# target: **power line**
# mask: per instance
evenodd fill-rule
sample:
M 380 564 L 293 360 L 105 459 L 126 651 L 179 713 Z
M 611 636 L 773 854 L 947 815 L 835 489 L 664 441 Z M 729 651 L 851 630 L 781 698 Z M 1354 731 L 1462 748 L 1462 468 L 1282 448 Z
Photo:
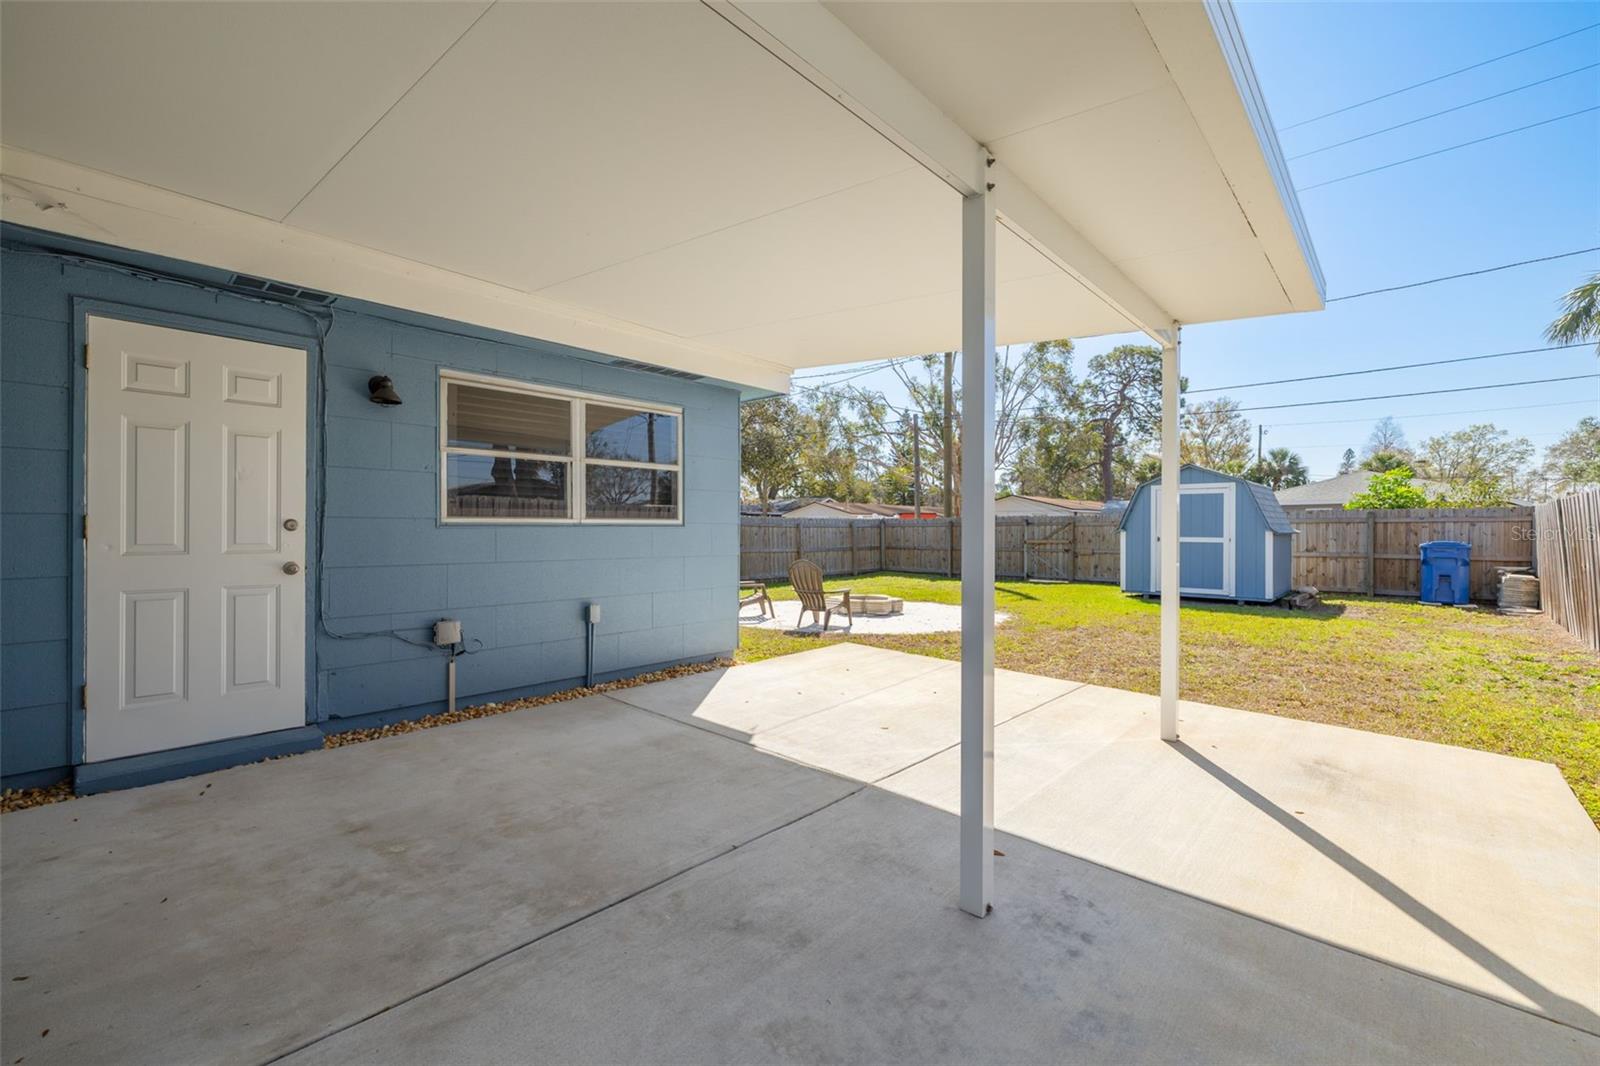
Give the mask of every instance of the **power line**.
M 1589 347 L 1588 341 L 1569 344 L 1492 353 L 1348 371 L 1248 383 L 1241 383 L 1228 386 L 1186 390 L 1186 395 L 1220 392 L 1241 389 L 1304 382 L 1403 370 L 1508 357 L 1512 356 Z
M 1304 192 L 1375 173 L 1500 138 L 1599 110 L 1600 104 L 1471 140 L 1390 163 L 1304 186 L 1298 186 L 1295 192 Z
M 1582 400 L 1514 406 L 1500 406 L 1488 408 L 1407 414 L 1390 416 L 1398 420 L 1405 419 L 1411 420 L 1436 417 L 1452 417 L 1462 415 L 1582 406 L 1600 409 L 1600 400 Z M 1364 424 L 1374 422 L 1373 418 L 1369 416 L 1360 418 L 1278 423 L 1264 423 L 1269 429 L 1309 426 Z
M 1279 131 L 1287 131 L 1419 88 L 1556 42 L 1599 27 L 1600 23 L 1592 23 L 1564 33 L 1421 81 L 1281 127 Z
M 865 369 L 856 371 L 849 376 L 815 385 L 797 387 L 794 391 L 817 391 L 843 384 L 879 371 L 885 368 L 878 366 L 870 366 Z
M 1278 444 L 1277 446 L 1299 452 L 1314 450 L 1345 450 L 1348 446 L 1343 443 L 1333 443 L 1329 444 Z M 1517 433 L 1512 435 L 1532 440 L 1541 440 L 1565 436 L 1568 431 L 1560 430 L 1527 433 Z
M 1467 272 L 1428 279 L 1420 281 L 1328 298 L 1325 303 L 1336 302 L 1430 285 L 1441 282 L 1477 276 L 1513 268 L 1557 260 L 1600 251 L 1600 246 L 1509 263 Z
M 921 357 L 922 356 L 908 356 L 894 359 L 888 359 L 880 360 L 868 366 L 855 365 L 817 373 L 792 375 L 793 380 L 805 380 L 834 377 L 853 373 L 858 370 L 869 370 L 884 369 L 898 362 Z
M 1531 82 L 1497 93 L 1377 130 L 1286 157 L 1289 162 L 1324 152 L 1458 111 L 1599 67 L 1600 63 L 1591 64 Z
M 1246 407 L 1238 408 L 1239 412 L 1270 410 L 1328 405 L 1475 391 L 1578 380 L 1600 379 L 1600 373 L 1585 374 L 1482 385 L 1369 396 Z

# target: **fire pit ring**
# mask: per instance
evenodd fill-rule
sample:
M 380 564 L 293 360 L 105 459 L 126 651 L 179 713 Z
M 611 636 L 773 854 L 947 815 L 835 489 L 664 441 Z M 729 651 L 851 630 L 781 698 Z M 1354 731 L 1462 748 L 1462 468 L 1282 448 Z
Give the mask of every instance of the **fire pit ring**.
M 901 598 L 880 594 L 851 594 L 851 605 L 853 613 L 865 616 L 887 616 L 902 614 L 904 604 Z

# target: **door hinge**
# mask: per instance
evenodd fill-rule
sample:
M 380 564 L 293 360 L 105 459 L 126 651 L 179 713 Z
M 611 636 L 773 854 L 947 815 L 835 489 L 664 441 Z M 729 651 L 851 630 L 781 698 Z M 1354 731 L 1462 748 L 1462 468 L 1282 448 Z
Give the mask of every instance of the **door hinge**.
M 87 684 L 81 685 L 81 705 L 84 710 L 88 710 L 88 693 L 89 689 Z
M 82 539 L 87 540 L 88 538 L 88 527 L 89 517 L 86 512 L 82 518 L 82 526 L 81 533 Z
M 83 364 L 86 370 L 90 365 L 90 344 L 85 341 L 83 352 Z

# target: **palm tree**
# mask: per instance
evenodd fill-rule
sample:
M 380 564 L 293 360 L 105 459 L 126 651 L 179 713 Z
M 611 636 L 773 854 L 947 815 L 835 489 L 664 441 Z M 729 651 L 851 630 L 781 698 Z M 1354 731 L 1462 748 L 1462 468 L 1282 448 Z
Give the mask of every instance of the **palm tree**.
M 1245 474 L 1246 479 L 1266 485 L 1275 492 L 1284 488 L 1306 484 L 1309 479 L 1309 474 L 1302 458 L 1288 448 L 1280 447 L 1272 449 Z
M 1600 273 L 1595 273 L 1586 282 L 1569 291 L 1563 299 L 1564 311 L 1547 329 L 1545 336 L 1553 344 L 1571 344 L 1595 339 L 1597 355 L 1600 355 Z

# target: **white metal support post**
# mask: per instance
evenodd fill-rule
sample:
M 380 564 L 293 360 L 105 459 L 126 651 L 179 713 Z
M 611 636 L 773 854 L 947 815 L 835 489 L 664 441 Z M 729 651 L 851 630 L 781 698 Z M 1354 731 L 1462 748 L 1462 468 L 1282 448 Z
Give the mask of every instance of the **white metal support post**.
M 1158 517 L 1160 549 L 1160 737 L 1166 741 L 1176 741 L 1178 737 L 1180 575 L 1179 571 L 1181 476 L 1179 437 L 1180 341 L 1178 327 L 1175 323 L 1163 336 L 1162 369 L 1161 467 L 1161 504 Z
M 990 189 L 964 197 L 962 211 L 962 249 L 961 622 L 961 699 L 960 906 L 964 911 L 983 918 L 991 908 L 993 883 L 994 583 L 995 538 L 993 446 L 995 435 L 995 262 L 996 214 Z

